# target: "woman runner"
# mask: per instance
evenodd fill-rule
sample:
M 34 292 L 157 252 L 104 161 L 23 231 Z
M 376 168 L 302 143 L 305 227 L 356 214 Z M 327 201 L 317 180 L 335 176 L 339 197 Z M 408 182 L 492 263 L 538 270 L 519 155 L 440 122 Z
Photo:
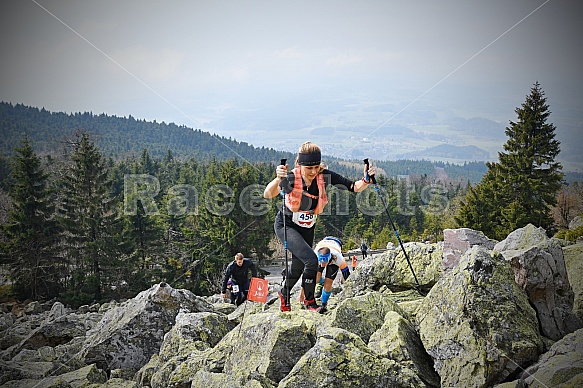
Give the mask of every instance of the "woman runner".
M 281 311 L 291 311 L 291 306 L 289 297 L 291 290 L 301 276 L 305 297 L 303 302 L 306 308 L 313 311 L 319 312 L 321 308 L 316 302 L 314 296 L 318 266 L 318 258 L 312 247 L 314 240 L 315 225 L 318 215 L 322 212 L 328 201 L 326 193 L 326 185 L 330 184 L 342 189 L 352 192 L 362 192 L 370 183 L 370 177 L 376 173 L 371 164 L 367 171 L 365 166 L 364 176 L 361 180 L 353 181 L 325 168 L 321 161 L 321 151 L 319 146 L 310 142 L 304 142 L 300 148 L 295 163 L 295 167 L 292 171 L 288 171 L 288 165 L 279 165 L 276 169 L 276 177 L 267 186 L 264 192 L 264 198 L 272 198 L 280 194 L 280 187 L 285 194 L 285 208 L 279 211 L 274 222 L 274 230 L 280 242 L 287 238 L 287 246 L 292 255 L 289 271 L 286 275 L 283 287 L 279 292 Z M 286 230 L 284 235 L 284 216 Z

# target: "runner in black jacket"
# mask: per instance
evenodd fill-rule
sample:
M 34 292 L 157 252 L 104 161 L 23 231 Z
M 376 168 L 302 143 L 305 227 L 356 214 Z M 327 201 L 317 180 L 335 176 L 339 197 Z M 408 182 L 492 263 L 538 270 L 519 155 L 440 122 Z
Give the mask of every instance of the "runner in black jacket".
M 248 276 L 250 270 L 253 277 L 257 277 L 257 270 L 255 264 L 249 259 L 244 258 L 243 253 L 237 253 L 234 260 L 230 263 L 228 265 L 225 271 L 222 284 L 222 294 L 223 298 L 226 298 L 227 283 L 231 278 L 232 285 L 231 292 L 235 294 L 236 305 L 238 306 L 246 300 L 250 284 L 250 279 Z
M 366 259 L 367 257 L 367 250 L 368 248 L 365 242 L 363 241 L 362 240 L 361 246 L 361 250 L 363 259 Z
M 362 192 L 372 181 L 368 178 L 375 174 L 375 169 L 370 165 L 365 167 L 364 176 L 361 180 L 353 181 L 325 168 L 321 161 L 321 150 L 315 143 L 306 142 L 300 147 L 293 171 L 288 171 L 288 165 L 279 165 L 276 169 L 276 177 L 266 187 L 264 191 L 264 198 L 272 198 L 280 194 L 280 188 L 285 194 L 285 207 L 277 213 L 274 225 L 274 229 L 278 239 L 286 244 L 292 255 L 290 268 L 283 286 L 279 293 L 281 311 L 291 311 L 291 307 L 289 295 L 293 287 L 301 277 L 305 296 L 304 305 L 308 310 L 320 312 L 321 308 L 315 301 L 315 290 L 318 265 L 318 258 L 312 247 L 314 241 L 315 223 L 318 215 L 322 213 L 328 201 L 326 191 L 326 185 L 332 185 L 338 188 L 352 192 Z

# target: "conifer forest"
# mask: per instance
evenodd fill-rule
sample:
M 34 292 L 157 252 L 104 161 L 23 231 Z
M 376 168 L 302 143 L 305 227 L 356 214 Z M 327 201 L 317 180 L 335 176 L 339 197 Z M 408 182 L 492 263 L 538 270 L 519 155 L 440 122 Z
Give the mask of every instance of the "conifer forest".
M 0 267 L 11 282 L 11 293 L 21 299 L 60 299 L 74 306 L 100 301 L 130 297 L 160 281 L 204 295 L 218 293 L 223 270 L 238 251 L 262 266 L 283 255 L 281 244 L 274 236 L 273 220 L 282 203 L 281 198 L 263 199 L 264 186 L 274 177 L 276 165 L 282 157 L 294 161 L 294 154 L 258 147 L 170 124 L 147 123 L 131 118 L 120 118 L 88 113 L 68 115 L 16 105 L 0 103 L 3 142 L 0 159 Z M 328 235 L 341 236 L 347 250 L 357 248 L 364 239 L 372 250 L 398 243 L 386 213 L 390 213 L 403 241 L 441 241 L 443 229 L 465 227 L 483 231 L 489 238 L 498 239 L 530 222 L 561 238 L 577 239 L 583 232 L 566 228 L 571 220 L 583 211 L 581 183 L 566 181 L 561 165 L 556 160 L 560 150 L 544 93 L 536 82 L 522 105 L 516 109 L 517 118 L 506 127 L 507 140 L 497 162 L 456 164 L 410 160 L 374 162 L 379 172 L 376 181 L 385 203 L 379 201 L 379 192 L 370 188 L 355 196 L 330 186 L 328 194 L 330 202 L 316 225 L 316 240 Z M 323 157 L 330 169 L 354 180 L 362 178 L 362 162 Z

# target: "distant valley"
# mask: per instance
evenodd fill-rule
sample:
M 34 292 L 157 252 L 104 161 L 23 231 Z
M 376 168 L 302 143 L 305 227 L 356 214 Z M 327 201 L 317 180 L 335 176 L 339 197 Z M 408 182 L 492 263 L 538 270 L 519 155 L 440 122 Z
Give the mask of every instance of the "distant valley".
M 360 158 L 364 156 L 379 160 L 392 160 L 409 159 L 439 161 L 459 164 L 476 161 L 496 161 L 507 139 L 505 132 L 509 120 L 498 117 L 496 121 L 482 117 L 476 112 L 453 112 L 443 107 L 418 102 L 411 107 L 403 102 L 383 103 L 362 101 L 357 97 L 338 98 L 334 101 L 307 95 L 305 99 L 297 98 L 267 107 L 243 108 L 234 105 L 207 121 L 209 131 L 225 136 L 229 136 L 256 146 L 265 146 L 294 153 L 303 141 L 310 140 L 322 146 L 324 153 L 341 158 Z M 578 146 L 577 123 L 559 121 L 555 124 L 557 128 L 557 137 L 561 142 L 561 153 L 559 158 L 565 170 L 583 172 L 583 158 L 581 150 Z M 549 121 L 554 124 L 552 114 Z

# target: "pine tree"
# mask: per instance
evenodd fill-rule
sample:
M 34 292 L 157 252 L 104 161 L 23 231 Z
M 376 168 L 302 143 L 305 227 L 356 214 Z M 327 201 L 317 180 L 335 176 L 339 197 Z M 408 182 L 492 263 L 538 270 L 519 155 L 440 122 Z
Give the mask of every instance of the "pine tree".
M 499 163 L 488 163 L 488 171 L 480 183 L 469 191 L 466 201 L 462 204 L 457 220 L 460 225 L 480 230 L 490 237 L 500 239 L 505 238 L 508 233 L 529 223 L 542 227 L 552 234 L 554 228 L 551 207 L 556 204 L 556 194 L 560 190 L 563 177 L 561 164 L 555 160 L 560 151 L 559 141 L 555 139 L 555 125 L 546 122 L 550 114 L 544 93 L 537 81 L 521 107 L 516 109 L 518 120 L 510 123 L 506 130 L 506 134 L 509 138 L 504 146 L 505 152 L 499 152 Z
M 481 231 L 486 235 L 493 238 L 504 234 L 501 225 L 500 220 L 502 216 L 502 206 L 503 186 L 498 173 L 498 164 L 492 163 L 488 163 L 488 171 L 478 185 L 468 188 L 467 193 L 461 204 L 457 216 L 454 217 L 458 225 Z
M 73 143 L 73 150 L 70 156 L 70 162 L 62 178 L 63 194 L 59 211 L 60 221 L 65 230 L 64 241 L 65 250 L 71 269 L 72 277 L 68 288 L 74 303 L 84 303 L 101 299 L 103 286 L 106 281 L 103 277 L 104 269 L 115 267 L 116 251 L 116 246 L 113 239 L 114 231 L 115 213 L 112 199 L 110 195 L 112 185 L 108 175 L 108 170 L 101 154 L 87 134 L 81 133 Z
M 127 254 L 127 262 L 129 267 L 128 276 L 133 273 L 130 284 L 130 288 L 134 290 L 139 291 L 150 286 L 152 282 L 157 282 L 162 281 L 161 276 L 161 267 L 165 264 L 162 257 L 163 239 L 163 228 L 157 223 L 155 215 L 146 214 L 143 207 L 138 205 L 134 214 L 125 214 L 123 217 L 123 232 L 124 250 Z M 125 200 L 134 201 L 133 195 L 129 195 Z
M 425 239 L 436 242 L 442 239 L 442 232 L 444 228 L 446 206 L 444 206 L 444 201 L 445 199 L 443 195 L 438 193 L 434 193 L 431 198 L 426 210 L 423 235 L 421 236 Z
M 363 238 L 363 234 L 367 227 L 367 223 L 364 216 L 361 212 L 357 212 L 352 218 L 351 217 L 345 226 L 344 231 L 341 233 L 335 232 L 342 238 L 343 244 L 343 249 L 348 250 L 358 248 L 360 247 L 360 243 Z
M 3 251 L 6 256 L 3 261 L 8 262 L 13 283 L 13 289 L 19 297 L 35 299 L 50 298 L 58 295 L 61 289 L 60 278 L 60 262 L 57 254 L 59 229 L 54 216 L 54 209 L 51 193 L 47 185 L 49 176 L 43 169 L 40 158 L 35 154 L 29 140 L 25 137 L 20 148 L 17 147 L 13 162 L 13 184 L 10 191 L 10 195 L 13 201 L 13 205 L 8 215 L 8 223 L 4 225 L 4 231 L 7 238 Z

